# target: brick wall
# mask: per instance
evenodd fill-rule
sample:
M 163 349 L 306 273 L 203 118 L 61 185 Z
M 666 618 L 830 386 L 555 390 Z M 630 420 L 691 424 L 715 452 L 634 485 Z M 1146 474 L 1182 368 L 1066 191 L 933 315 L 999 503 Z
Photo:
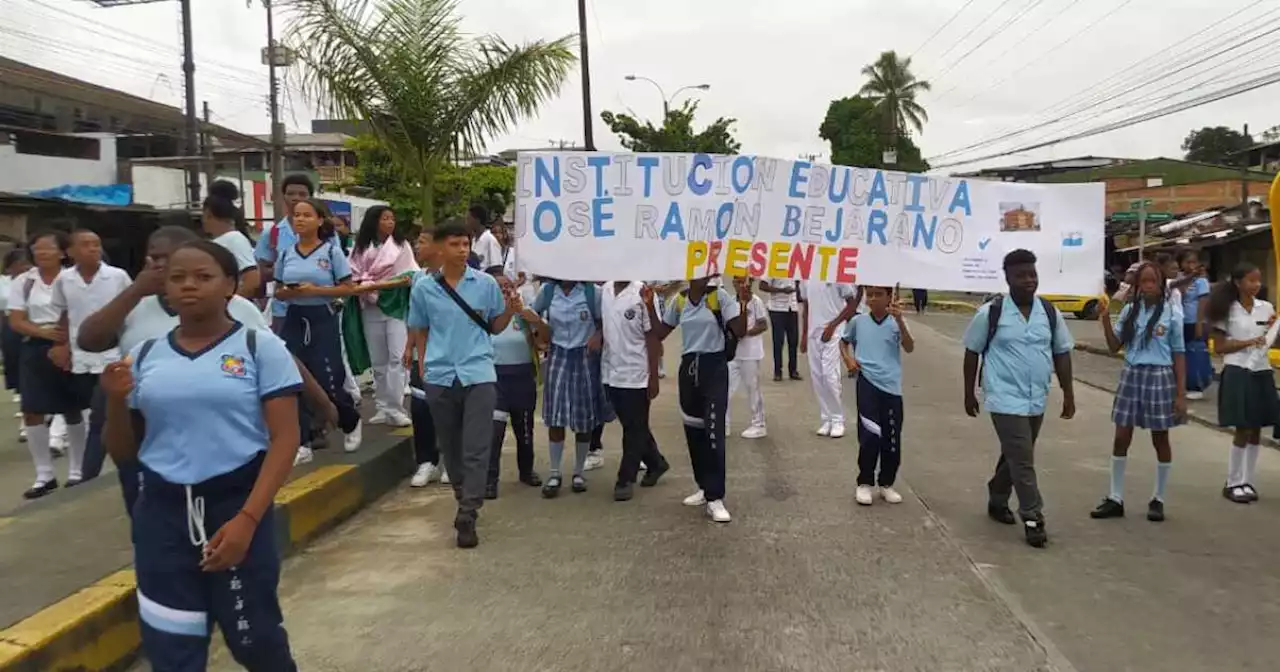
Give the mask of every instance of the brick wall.
M 1111 191 L 1112 185 L 1123 180 L 1109 180 L 1106 198 L 1106 211 L 1108 215 L 1117 211 L 1129 211 L 1131 200 L 1150 198 L 1153 202 L 1148 211 L 1159 212 L 1172 212 L 1176 214 L 1188 214 L 1217 207 L 1237 205 L 1241 202 L 1241 184 L 1239 180 L 1222 180 L 1167 187 L 1135 188 Z M 1261 182 L 1248 182 L 1249 196 L 1265 196 L 1268 186 Z M 1144 180 L 1137 181 L 1145 185 Z

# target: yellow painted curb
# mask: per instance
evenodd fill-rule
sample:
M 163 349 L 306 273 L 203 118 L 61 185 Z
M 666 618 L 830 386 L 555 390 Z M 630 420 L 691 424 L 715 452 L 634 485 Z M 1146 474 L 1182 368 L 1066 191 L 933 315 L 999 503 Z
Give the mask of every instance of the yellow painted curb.
M 358 509 L 362 501 L 363 489 L 354 465 L 344 464 L 325 466 L 284 486 L 276 496 L 276 505 L 288 509 L 289 542 L 295 547 L 315 536 L 333 522 Z
M 413 436 L 413 427 L 407 427 L 397 428 L 391 431 L 390 433 L 395 436 L 400 436 L 409 437 Z
M 133 570 L 121 570 L 0 632 L 0 669 L 6 672 L 94 670 L 106 669 L 129 657 L 140 645 L 140 633 L 136 618 L 135 580 Z

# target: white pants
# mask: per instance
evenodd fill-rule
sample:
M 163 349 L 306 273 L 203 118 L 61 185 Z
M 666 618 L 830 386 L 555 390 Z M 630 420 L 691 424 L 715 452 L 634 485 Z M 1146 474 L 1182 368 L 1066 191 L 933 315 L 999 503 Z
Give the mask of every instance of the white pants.
M 759 372 L 760 360 L 741 360 L 735 359 L 729 363 L 729 398 L 733 397 L 740 386 L 745 389 L 749 404 L 751 415 L 750 427 L 765 427 L 764 403 L 760 383 Z M 728 414 L 726 410 L 726 428 L 729 424 Z
M 809 331 L 808 338 L 808 359 L 810 370 L 810 378 L 818 403 L 822 423 L 835 422 L 844 423 L 844 414 L 841 400 L 842 382 L 841 378 L 842 362 L 839 352 L 839 334 L 834 335 L 830 341 L 825 343 L 821 340 L 824 327 L 820 326 Z
M 405 322 L 388 316 L 375 306 L 363 307 L 361 315 L 373 373 L 374 383 L 375 411 L 404 413 L 404 392 L 407 382 L 407 372 L 402 363 L 402 357 L 407 341 L 407 328 Z

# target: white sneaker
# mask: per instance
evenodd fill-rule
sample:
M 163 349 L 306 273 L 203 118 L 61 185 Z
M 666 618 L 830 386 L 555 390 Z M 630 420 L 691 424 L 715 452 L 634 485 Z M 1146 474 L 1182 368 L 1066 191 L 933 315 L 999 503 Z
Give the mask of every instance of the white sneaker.
M 294 465 L 295 466 L 307 464 L 312 462 L 314 458 L 312 449 L 307 446 L 300 446 L 295 456 Z
M 826 421 L 821 425 L 817 431 L 817 435 L 826 437 L 831 435 L 832 428 L 832 424 L 830 421 Z
M 430 463 L 424 463 L 418 467 L 410 482 L 411 487 L 418 488 L 424 487 L 436 479 L 438 471 L 435 465 Z
M 767 429 L 763 426 L 751 426 L 742 432 L 741 437 L 745 439 L 757 439 L 767 437 Z
M 1205 396 L 1203 391 L 1186 391 L 1186 398 L 1189 400 L 1203 400 Z
M 344 440 L 344 451 L 348 453 L 355 452 L 361 447 L 362 441 L 362 423 L 358 423 L 351 433 L 345 435 Z
M 21 400 L 21 399 L 20 395 L 15 394 L 12 398 L 12 403 L 16 404 L 20 404 Z
M 584 469 L 586 471 L 596 470 L 604 466 L 604 462 L 603 457 L 597 452 L 588 454 L 585 460 Z
M 902 495 L 896 491 L 893 487 L 889 486 L 880 487 L 880 495 L 885 502 L 892 504 L 897 504 L 903 501 Z
M 390 416 L 388 412 L 379 410 L 370 418 L 366 422 L 371 425 L 386 424 L 389 422 Z
M 411 426 L 412 422 L 410 417 L 402 411 L 393 411 L 395 410 L 387 412 L 387 424 L 394 427 L 402 428 Z
M 440 473 L 440 477 L 439 482 L 443 485 L 450 485 L 451 481 L 446 469 L 442 465 L 439 469 Z
M 723 523 L 727 523 L 731 521 L 731 516 L 724 505 L 722 500 L 714 500 L 707 503 L 706 509 L 708 514 L 714 522 Z
M 868 506 L 872 505 L 874 496 L 874 490 L 872 486 L 864 485 L 860 485 L 856 487 L 855 496 L 855 500 L 859 505 Z
M 705 494 L 703 490 L 698 490 L 698 491 L 684 499 L 682 503 L 686 506 L 702 506 L 706 504 Z
M 27 442 L 27 431 L 25 426 L 22 427 L 20 427 L 19 432 L 18 438 L 19 442 Z
M 841 438 L 845 436 L 846 430 L 844 422 L 834 422 L 833 420 L 830 430 L 830 438 Z

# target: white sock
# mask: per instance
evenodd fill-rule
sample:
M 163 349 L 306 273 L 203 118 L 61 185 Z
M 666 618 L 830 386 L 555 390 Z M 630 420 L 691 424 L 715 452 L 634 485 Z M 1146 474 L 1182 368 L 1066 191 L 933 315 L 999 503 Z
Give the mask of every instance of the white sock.
M 1256 444 L 1249 444 L 1244 449 L 1243 483 L 1251 485 L 1255 485 L 1257 470 L 1257 464 L 1260 451 L 1260 446 Z
M 79 424 L 67 424 L 67 442 L 68 480 L 82 478 L 84 457 L 86 449 L 88 423 L 82 420 Z
M 49 445 L 49 428 L 42 423 L 27 427 L 27 445 L 35 466 L 37 484 L 45 483 L 54 479 L 54 470 L 52 454 Z
M 1246 448 L 1232 444 L 1230 450 L 1229 465 L 1227 479 L 1227 487 L 1231 488 L 1241 485 L 1244 481 L 1244 467 Z

